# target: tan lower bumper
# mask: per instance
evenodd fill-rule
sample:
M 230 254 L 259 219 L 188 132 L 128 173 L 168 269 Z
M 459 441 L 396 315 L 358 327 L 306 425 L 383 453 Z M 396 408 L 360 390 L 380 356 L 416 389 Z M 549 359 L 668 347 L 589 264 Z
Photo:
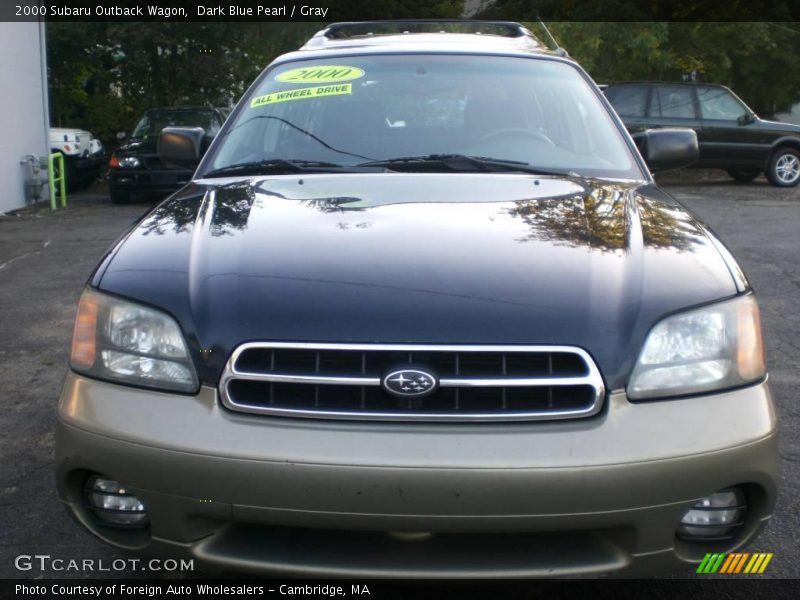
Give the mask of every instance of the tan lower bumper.
M 621 393 L 612 396 L 602 416 L 575 422 L 492 425 L 421 425 L 320 422 L 230 414 L 218 405 L 214 390 L 206 388 L 195 398 L 132 389 L 70 375 L 60 404 L 57 446 L 58 490 L 71 511 L 95 534 L 117 545 L 196 557 L 219 568 L 305 574 L 408 577 L 437 576 L 565 576 L 610 573 L 620 575 L 643 574 L 692 564 L 707 551 L 726 551 L 746 544 L 769 517 L 774 503 L 777 459 L 774 413 L 766 384 L 701 398 L 633 405 Z M 749 501 L 747 524 L 732 542 L 701 546 L 676 539 L 675 530 L 681 515 L 700 497 L 732 485 L 743 485 Z M 134 490 L 149 508 L 151 523 L 148 533 L 135 538 L 97 525 L 82 506 L 81 488 L 89 471 L 117 479 Z

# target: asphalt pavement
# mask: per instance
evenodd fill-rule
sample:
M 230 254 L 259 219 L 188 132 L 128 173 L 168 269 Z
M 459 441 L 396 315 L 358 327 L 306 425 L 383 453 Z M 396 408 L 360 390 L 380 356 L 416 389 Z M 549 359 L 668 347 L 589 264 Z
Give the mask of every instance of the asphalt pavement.
M 84 577 L 128 574 L 73 571 L 21 571 L 15 568 L 15 558 L 21 555 L 49 555 L 54 558 L 89 558 L 107 562 L 130 556 L 95 540 L 70 519 L 56 498 L 53 477 L 53 434 L 56 403 L 66 368 L 68 347 L 77 300 L 87 278 L 106 249 L 148 208 L 149 204 L 111 205 L 102 186 L 71 196 L 69 208 L 53 212 L 43 207 L 0 218 L 0 357 L 5 388 L 2 401 L 6 407 L 0 417 L 0 578 Z M 721 237 L 741 263 L 759 297 L 769 360 L 770 384 L 780 415 L 781 486 L 776 514 L 768 528 L 748 550 L 775 553 L 764 577 L 800 578 L 800 563 L 795 555 L 800 541 L 800 409 L 797 394 L 800 384 L 800 188 L 787 190 L 770 187 L 762 177 L 750 184 L 735 184 L 721 173 L 670 175 L 661 179 L 665 189 L 691 209 Z M 135 574 L 159 578 L 160 573 Z M 692 571 L 675 575 L 693 577 Z

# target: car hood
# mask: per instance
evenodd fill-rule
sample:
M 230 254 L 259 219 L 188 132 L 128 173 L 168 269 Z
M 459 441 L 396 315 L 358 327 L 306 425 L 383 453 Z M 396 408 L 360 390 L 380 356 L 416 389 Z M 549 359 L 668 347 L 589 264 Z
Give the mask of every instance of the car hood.
M 611 390 L 623 386 L 649 328 L 666 313 L 737 294 L 735 283 L 709 232 L 671 198 L 653 185 L 507 174 L 392 174 L 380 173 L 265 177 L 196 181 L 146 215 L 109 254 L 95 273 L 92 283 L 102 289 L 160 307 L 175 316 L 186 333 L 204 383 L 216 384 L 225 361 L 239 343 L 258 340 L 355 342 L 511 344 L 560 344 L 580 346 L 594 356 Z
M 763 128 L 791 134 L 800 134 L 800 125 L 788 122 L 769 120 L 761 119 L 760 123 Z
M 118 148 L 115 153 L 120 156 L 127 155 L 144 155 L 142 154 L 155 155 L 157 152 L 157 136 L 146 138 L 131 138 Z

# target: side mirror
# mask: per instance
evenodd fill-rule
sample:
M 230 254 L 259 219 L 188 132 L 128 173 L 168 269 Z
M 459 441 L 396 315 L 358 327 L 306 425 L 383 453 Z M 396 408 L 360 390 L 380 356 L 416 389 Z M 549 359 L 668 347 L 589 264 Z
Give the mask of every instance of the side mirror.
M 122 131 L 118 131 L 116 135 L 116 139 L 121 141 L 127 138 L 127 136 L 126 132 Z
M 697 161 L 699 157 L 699 148 L 695 131 L 691 129 L 681 128 L 663 128 L 665 129 L 648 130 L 634 135 L 634 140 L 639 148 L 651 172 L 656 172 L 688 166 Z
M 159 135 L 157 145 L 158 156 L 167 163 L 173 163 L 183 166 L 194 166 L 199 162 L 204 150 L 205 130 L 200 127 L 165 127 Z
M 744 126 L 754 122 L 755 121 L 755 117 L 752 113 L 748 112 L 738 117 L 737 122 L 739 126 Z

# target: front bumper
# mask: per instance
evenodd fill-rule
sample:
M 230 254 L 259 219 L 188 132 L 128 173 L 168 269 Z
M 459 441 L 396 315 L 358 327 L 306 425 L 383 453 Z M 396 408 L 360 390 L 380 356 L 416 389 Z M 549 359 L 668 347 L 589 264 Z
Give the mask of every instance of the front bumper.
M 152 195 L 168 195 L 178 190 L 190 181 L 193 173 L 191 170 L 179 169 L 163 169 L 159 170 L 145 169 L 111 169 L 109 173 L 109 185 L 117 191 L 131 194 Z
M 95 534 L 118 546 L 198 559 L 223 569 L 269 571 L 298 575 L 421 577 L 564 576 L 609 573 L 620 576 L 643 575 L 692 565 L 710 551 L 726 551 L 745 545 L 772 514 L 777 476 L 776 418 L 766 384 L 693 399 L 631 404 L 622 392 L 611 394 L 604 413 L 589 419 L 559 422 L 453 425 L 320 421 L 248 416 L 223 409 L 213 388 L 205 387 L 194 397 L 151 392 L 87 379 L 70 373 L 59 404 L 57 439 L 57 477 L 59 493 L 71 512 Z M 675 538 L 679 517 L 701 497 L 734 484 L 744 486 L 748 503 L 747 522 L 734 540 L 700 545 Z M 82 485 L 92 471 L 121 481 L 145 502 L 151 516 L 147 532 L 118 531 L 100 526 L 82 505 Z

